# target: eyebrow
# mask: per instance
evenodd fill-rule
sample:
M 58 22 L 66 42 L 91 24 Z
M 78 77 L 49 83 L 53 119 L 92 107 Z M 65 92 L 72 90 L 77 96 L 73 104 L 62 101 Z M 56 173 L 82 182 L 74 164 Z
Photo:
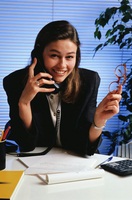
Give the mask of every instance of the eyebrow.
M 61 54 L 61 52 L 59 52 L 59 51 L 55 49 L 51 49 L 50 52 L 55 52 Z M 76 54 L 76 52 L 69 52 L 66 54 Z

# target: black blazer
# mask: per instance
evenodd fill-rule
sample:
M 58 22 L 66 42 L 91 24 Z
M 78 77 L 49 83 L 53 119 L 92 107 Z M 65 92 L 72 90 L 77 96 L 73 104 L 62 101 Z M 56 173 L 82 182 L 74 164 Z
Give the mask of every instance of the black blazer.
M 11 128 L 11 133 L 8 139 L 16 140 L 22 151 L 28 151 L 32 150 L 37 146 L 50 146 L 55 140 L 56 134 L 55 130 L 50 113 L 48 102 L 45 93 L 38 93 L 32 101 L 31 103 L 33 119 L 33 124 L 31 130 L 27 131 L 24 126 L 22 121 L 19 116 L 18 107 L 18 102 L 21 94 L 24 87 L 24 83 L 25 77 L 27 73 L 28 68 L 24 68 L 16 71 L 10 74 L 3 79 L 3 85 L 7 95 L 10 110 Z M 85 69 L 80 68 L 79 71 L 82 83 L 82 86 L 78 101 L 74 104 L 69 103 L 61 102 L 61 116 L 60 135 L 62 147 L 72 150 L 78 153 L 92 155 L 96 150 L 98 146 L 100 138 L 96 143 L 90 144 L 88 137 L 89 129 L 93 121 L 96 105 L 98 89 L 100 82 L 100 78 L 97 72 Z

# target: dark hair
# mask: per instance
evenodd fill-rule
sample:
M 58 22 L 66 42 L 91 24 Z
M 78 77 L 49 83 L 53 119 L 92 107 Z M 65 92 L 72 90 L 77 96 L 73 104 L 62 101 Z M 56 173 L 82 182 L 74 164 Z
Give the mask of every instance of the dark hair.
M 81 85 L 80 80 L 79 72 L 78 71 L 78 67 L 80 63 L 81 56 L 80 49 L 80 43 L 77 31 L 76 30 L 73 25 L 69 23 L 70 22 L 63 20 L 59 20 L 61 21 L 54 21 L 49 23 L 41 29 L 36 38 L 35 42 L 34 49 L 31 54 L 32 61 L 35 56 L 38 57 L 39 57 L 40 63 L 42 60 L 42 54 L 44 50 L 45 47 L 50 43 L 54 41 L 60 40 L 69 39 L 74 43 L 77 45 L 76 63 L 74 68 L 70 75 L 68 76 L 64 82 L 64 86 L 62 92 L 61 90 L 62 100 L 68 103 L 74 103 L 79 93 L 80 85 Z

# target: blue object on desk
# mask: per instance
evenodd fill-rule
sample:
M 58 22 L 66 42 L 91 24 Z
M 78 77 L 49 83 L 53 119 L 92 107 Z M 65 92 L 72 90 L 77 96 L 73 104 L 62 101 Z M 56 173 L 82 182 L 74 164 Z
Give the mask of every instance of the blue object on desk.
M 6 153 L 14 152 L 19 153 L 19 151 L 20 153 L 19 146 L 15 141 L 11 140 L 6 140 Z
M 112 156 L 108 158 L 96 166 L 95 168 L 97 168 L 101 167 L 101 165 L 112 160 L 113 158 L 113 156 Z

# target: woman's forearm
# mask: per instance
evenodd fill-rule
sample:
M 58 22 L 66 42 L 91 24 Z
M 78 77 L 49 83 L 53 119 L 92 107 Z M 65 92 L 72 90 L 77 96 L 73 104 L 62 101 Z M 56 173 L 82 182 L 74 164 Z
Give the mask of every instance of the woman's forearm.
M 119 103 L 121 99 L 122 87 L 123 86 L 119 85 L 118 90 L 114 90 L 113 92 L 108 93 L 104 99 L 101 102 L 96 109 L 96 111 L 94 117 L 94 123 L 96 124 L 92 124 L 90 128 L 89 135 L 89 139 L 91 142 L 95 142 L 98 139 L 102 132 L 103 128 L 105 125 L 108 119 L 109 119 L 115 115 L 119 112 Z
M 101 135 L 102 131 L 102 129 L 96 129 L 93 123 L 90 128 L 89 135 L 89 139 L 91 143 L 95 142 L 99 137 Z
M 18 103 L 19 109 L 19 115 L 24 124 L 27 129 L 30 129 L 31 128 L 32 120 L 32 115 L 30 103 L 29 104 L 25 104 L 19 101 L 19 105 Z

